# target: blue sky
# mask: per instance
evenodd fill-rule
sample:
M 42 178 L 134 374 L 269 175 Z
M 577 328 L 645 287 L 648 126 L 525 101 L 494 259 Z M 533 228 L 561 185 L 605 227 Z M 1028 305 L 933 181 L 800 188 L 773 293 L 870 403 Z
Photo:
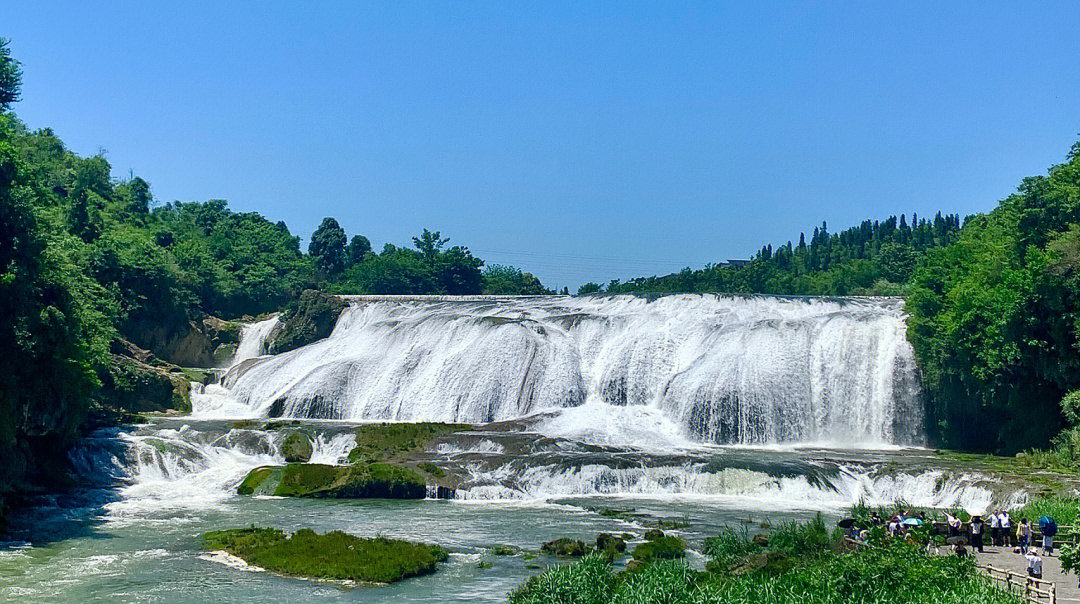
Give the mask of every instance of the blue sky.
M 117 176 L 142 175 L 160 201 L 226 198 L 233 208 L 281 219 L 305 239 L 325 215 L 374 242 L 403 244 L 424 227 L 437 229 L 490 262 L 516 264 L 559 286 L 665 272 L 751 254 L 765 242 L 781 243 L 827 219 L 831 230 L 890 213 L 985 212 L 1027 175 L 1044 173 L 1080 136 L 1080 12 L 1074 3 L 937 3 L 924 3 L 652 3 L 328 3 L 67 3 L 7 2 L 0 6 L 0 36 L 9 37 L 25 72 L 22 101 L 14 108 L 31 127 L 52 127 L 79 154 L 105 150 Z

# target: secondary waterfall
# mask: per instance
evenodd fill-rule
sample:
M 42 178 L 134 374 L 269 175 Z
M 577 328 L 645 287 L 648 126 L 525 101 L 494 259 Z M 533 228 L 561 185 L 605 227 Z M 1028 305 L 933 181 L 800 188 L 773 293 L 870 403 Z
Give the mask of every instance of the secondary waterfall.
M 641 297 L 422 298 L 354 297 L 328 338 L 290 352 L 234 364 L 214 396 L 231 398 L 230 404 L 201 404 L 203 408 L 244 409 L 249 417 L 269 417 L 482 423 L 542 416 L 541 431 L 623 444 L 679 441 L 736 444 L 829 443 L 841 445 L 922 444 L 923 434 L 921 394 L 916 364 L 906 337 L 902 302 L 897 299 L 852 298 L 839 299 L 750 296 L 682 295 L 648 299 Z M 261 341 L 240 343 L 243 350 L 262 350 Z M 263 339 L 270 329 L 254 329 L 243 332 Z

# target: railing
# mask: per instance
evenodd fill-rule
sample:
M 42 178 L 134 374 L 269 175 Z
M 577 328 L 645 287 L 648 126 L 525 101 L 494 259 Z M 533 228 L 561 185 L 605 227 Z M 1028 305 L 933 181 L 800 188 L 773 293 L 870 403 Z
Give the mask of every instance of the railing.
M 1064 544 L 1080 544 L 1080 526 L 1060 525 L 1058 531 L 1053 540 L 1054 547 L 1059 547 Z M 1032 525 L 1032 537 L 1029 546 L 1034 547 L 1042 545 L 1042 534 L 1037 525 Z M 948 524 L 939 520 L 931 523 L 935 531 L 941 534 L 948 534 Z M 1011 542 L 1015 545 L 1017 538 L 1015 533 L 1016 529 L 1015 524 L 1010 527 L 1009 532 Z M 961 527 L 961 535 L 966 536 L 968 529 L 969 523 L 963 523 Z M 989 526 L 987 526 L 983 536 L 987 541 L 990 537 Z
M 1002 583 L 1011 591 L 1022 594 L 1025 601 L 1032 604 L 1042 604 L 1046 602 L 1050 604 L 1057 604 L 1056 587 L 1053 582 L 1038 579 L 1007 569 L 998 568 L 991 565 L 976 565 L 980 569 L 985 571 L 992 580 Z

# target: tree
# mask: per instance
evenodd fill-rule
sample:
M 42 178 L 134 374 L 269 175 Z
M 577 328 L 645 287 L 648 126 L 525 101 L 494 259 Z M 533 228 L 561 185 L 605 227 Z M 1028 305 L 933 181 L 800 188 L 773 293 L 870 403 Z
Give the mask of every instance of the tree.
M 11 57 L 9 45 L 10 40 L 0 37 L 0 112 L 9 110 L 11 105 L 20 99 L 20 95 L 22 72 L 20 63 Z
M 151 204 L 153 200 L 150 190 L 149 184 L 143 179 L 139 177 L 135 177 L 128 184 L 130 195 L 130 204 L 129 209 L 134 212 L 140 214 L 146 214 L 149 210 Z
M 439 288 L 439 293 L 450 295 L 472 295 L 481 293 L 482 289 L 483 279 L 481 268 L 484 264 L 483 260 L 473 257 L 467 248 L 462 246 L 454 246 L 445 252 L 436 255 L 434 268 L 435 278 Z
M 443 246 L 449 242 L 449 238 L 441 238 L 441 233 L 437 231 L 433 232 L 425 228 L 419 237 L 413 237 L 413 242 L 417 250 L 420 252 L 423 259 L 430 264 L 434 264 L 435 260 L 441 251 Z
M 550 293 L 543 285 L 537 277 L 512 266 L 494 264 L 487 267 L 483 273 L 483 286 L 482 293 L 496 295 L 540 295 Z
M 335 219 L 331 217 L 326 217 L 312 236 L 308 251 L 313 258 L 317 267 L 321 270 L 331 275 L 339 273 L 346 266 L 346 234 Z
M 910 247 L 903 244 L 889 241 L 883 244 L 878 253 L 882 276 L 893 283 L 904 283 L 910 278 L 915 265 L 915 257 Z
M 350 242 L 347 251 L 348 264 L 353 265 L 362 261 L 367 254 L 371 253 L 372 250 L 370 242 L 367 238 L 361 235 L 354 235 Z

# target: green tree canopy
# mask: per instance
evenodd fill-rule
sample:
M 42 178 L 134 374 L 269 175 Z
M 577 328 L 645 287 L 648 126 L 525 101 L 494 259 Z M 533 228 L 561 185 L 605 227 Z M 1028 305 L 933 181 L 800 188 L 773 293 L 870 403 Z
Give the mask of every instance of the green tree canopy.
M 329 274 L 337 274 L 346 267 L 346 235 L 344 230 L 333 217 L 328 217 L 323 219 L 320 225 L 312 235 L 308 250 L 318 268 Z

